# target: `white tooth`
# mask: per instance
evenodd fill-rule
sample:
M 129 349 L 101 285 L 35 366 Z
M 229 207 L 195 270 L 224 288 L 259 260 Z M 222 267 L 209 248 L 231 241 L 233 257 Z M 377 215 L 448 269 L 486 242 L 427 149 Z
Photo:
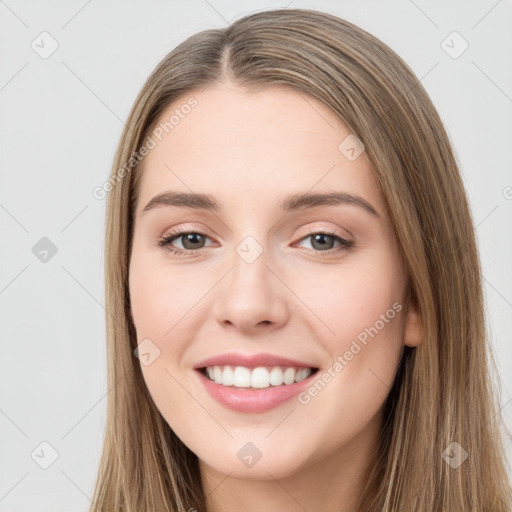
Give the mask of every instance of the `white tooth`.
M 276 367 L 272 367 L 270 373 L 266 367 L 259 367 L 252 369 L 244 367 L 218 366 L 206 367 L 207 376 L 214 382 L 225 386 L 246 387 L 251 387 L 257 389 L 263 389 L 272 386 L 289 385 L 304 380 L 310 376 L 313 371 L 309 368 L 302 368 L 296 369 L 292 367 L 286 368 Z
M 221 367 L 217 366 L 214 366 L 213 369 L 215 383 L 220 384 L 222 383 L 222 371 Z
M 283 377 L 284 379 L 284 383 L 287 385 L 293 384 L 295 381 L 295 369 L 290 367 L 285 370 Z
M 270 384 L 273 386 L 277 386 L 282 385 L 284 381 L 283 377 L 283 373 L 280 367 L 273 367 L 271 371 L 269 376 L 270 378 Z
M 233 378 L 233 382 L 234 386 L 239 387 L 251 387 L 251 372 L 248 368 L 237 366 L 234 371 Z
M 222 376 L 222 384 L 225 386 L 232 386 L 234 383 L 233 374 L 233 370 L 230 366 L 226 366 L 224 369 Z
M 252 370 L 251 379 L 251 387 L 256 388 L 269 388 L 269 374 L 268 370 L 264 367 L 257 367 Z
M 311 369 L 309 368 L 302 368 L 298 370 L 295 377 L 295 382 L 299 382 L 308 378 L 311 373 Z

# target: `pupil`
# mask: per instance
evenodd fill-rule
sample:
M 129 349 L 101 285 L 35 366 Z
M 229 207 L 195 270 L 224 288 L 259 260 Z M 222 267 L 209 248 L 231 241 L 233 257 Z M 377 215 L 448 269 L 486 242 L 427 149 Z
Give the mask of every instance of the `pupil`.
M 187 243 L 190 242 L 193 244 L 196 244 L 201 243 L 197 241 L 196 237 L 201 237 L 202 235 L 196 233 L 192 233 L 185 236 L 185 238 Z M 186 243 L 185 246 L 186 248 Z M 194 248 L 196 247 L 191 247 Z
M 319 234 L 313 236 L 313 247 L 315 247 L 315 243 L 320 242 L 320 248 L 324 248 L 326 247 L 325 238 L 332 239 L 330 240 L 334 239 L 329 235 Z

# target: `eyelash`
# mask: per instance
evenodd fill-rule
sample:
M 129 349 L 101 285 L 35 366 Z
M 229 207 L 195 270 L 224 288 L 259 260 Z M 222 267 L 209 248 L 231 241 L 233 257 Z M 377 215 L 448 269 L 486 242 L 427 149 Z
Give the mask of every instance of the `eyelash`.
M 158 240 L 158 246 L 162 247 L 174 255 L 193 256 L 193 253 L 198 252 L 199 249 L 195 250 L 183 250 L 172 246 L 171 243 L 176 239 L 185 234 L 196 234 L 208 238 L 210 237 L 206 234 L 198 230 L 188 231 L 176 231 L 172 232 Z M 347 251 L 353 249 L 355 245 L 355 242 L 349 241 L 333 232 L 329 231 L 318 231 L 310 230 L 307 235 L 302 237 L 299 242 L 318 234 L 328 235 L 329 236 L 340 242 L 340 246 L 336 248 L 332 248 L 325 251 L 320 251 L 313 249 L 309 249 L 320 255 L 331 255 L 340 251 Z

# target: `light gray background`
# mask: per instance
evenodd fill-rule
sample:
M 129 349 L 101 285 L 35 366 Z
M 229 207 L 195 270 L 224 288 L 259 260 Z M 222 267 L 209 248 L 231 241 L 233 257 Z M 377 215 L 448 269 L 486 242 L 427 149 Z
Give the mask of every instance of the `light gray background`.
M 386 42 L 411 66 L 433 99 L 448 130 L 462 170 L 475 221 L 483 265 L 489 329 L 503 385 L 501 402 L 509 429 L 512 423 L 512 313 L 512 187 L 511 163 L 512 59 L 511 0 L 436 2 L 419 1 L 276 1 L 194 0 L 189 2 L 72 0 L 47 2 L 0 0 L 0 169 L 1 262 L 0 267 L 1 346 L 0 369 L 0 512 L 88 510 L 99 459 L 107 396 L 103 296 L 103 231 L 105 201 L 93 198 L 92 190 L 106 180 L 124 121 L 142 84 L 158 62 L 179 43 L 197 31 L 224 26 L 243 15 L 265 8 L 304 7 L 330 12 L 362 27 Z M 455 60 L 440 45 L 455 30 L 469 43 L 469 48 Z M 31 250 L 42 237 L 48 237 L 58 248 L 57 254 L 43 264 Z M 30 47 L 33 41 L 48 50 L 50 41 L 40 42 L 40 32 L 47 31 L 60 45 L 46 60 Z M 42 469 L 34 460 L 50 462 L 51 450 L 42 441 L 49 443 L 60 455 L 48 469 Z M 508 460 L 512 460 L 511 444 L 507 442 Z

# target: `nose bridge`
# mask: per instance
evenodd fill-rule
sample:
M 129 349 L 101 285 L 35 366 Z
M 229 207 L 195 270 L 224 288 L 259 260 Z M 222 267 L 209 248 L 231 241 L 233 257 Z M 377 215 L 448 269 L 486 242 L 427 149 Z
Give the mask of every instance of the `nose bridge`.
M 227 281 L 221 289 L 222 295 L 217 303 L 217 318 L 219 322 L 232 324 L 244 329 L 251 329 L 258 325 L 281 324 L 286 320 L 288 311 L 286 304 L 286 294 L 283 286 L 270 269 L 272 265 L 272 258 L 264 240 L 260 241 L 253 236 L 247 236 L 236 246 L 231 263 L 232 270 L 227 277 Z
M 235 254 L 232 261 L 233 267 L 230 286 L 231 291 L 235 291 L 253 301 L 261 299 L 265 295 L 267 295 L 267 302 L 270 295 L 275 294 L 274 285 L 271 281 L 271 273 L 268 267 L 271 263 L 271 255 L 266 242 L 259 237 L 261 244 L 254 236 L 250 235 L 244 238 L 235 248 Z M 252 306 L 256 306 L 256 301 Z
M 246 236 L 238 245 L 235 249 L 235 255 L 233 258 L 233 272 L 232 279 L 238 285 L 251 287 L 251 291 L 263 292 L 271 287 L 268 274 L 270 273 L 268 267 L 271 259 L 269 251 L 267 247 L 261 244 L 252 236 Z

